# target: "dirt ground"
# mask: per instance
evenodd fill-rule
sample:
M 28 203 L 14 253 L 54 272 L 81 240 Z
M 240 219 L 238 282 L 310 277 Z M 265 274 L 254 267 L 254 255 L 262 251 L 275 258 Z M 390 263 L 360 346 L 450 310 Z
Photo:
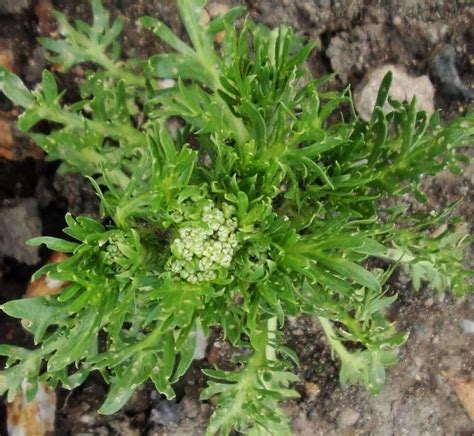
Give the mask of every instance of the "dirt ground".
M 336 368 L 321 332 L 311 318 L 290 319 L 285 331 L 289 346 L 299 353 L 301 382 L 296 387 L 302 397 L 285 405 L 296 435 L 474 435 L 474 426 L 455 393 L 450 379 L 473 377 L 474 347 L 474 299 L 459 302 L 446 295 L 437 295 L 427 288 L 417 293 L 410 290 L 408 279 L 400 272 L 392 285 L 400 296 L 391 311 L 391 319 L 411 334 L 400 355 L 400 363 L 389 371 L 388 382 L 383 392 L 374 398 L 362 388 L 339 386 Z M 356 90 L 364 84 L 364 76 L 378 66 L 390 63 L 402 67 L 413 76 L 428 75 L 433 84 L 435 93 L 434 107 L 441 109 L 443 120 L 449 120 L 471 107 L 474 78 L 474 4 L 468 0 L 400 0 L 386 1 L 328 0 L 209 0 L 208 11 L 211 16 L 230 5 L 245 4 L 252 18 L 272 26 L 284 23 L 292 26 L 300 33 L 319 42 L 309 62 L 314 74 L 338 73 L 330 86 L 339 89 L 349 84 Z M 11 127 L 16 113 L 3 97 L 0 101 L 0 226 L 7 226 L 11 239 L 0 238 L 0 303 L 22 296 L 32 272 L 44 261 L 45 253 L 32 251 L 19 242 L 39 234 L 60 235 L 65 213 L 97 215 L 97 203 L 91 188 L 78 176 L 56 174 L 57 163 L 44 161 L 41 152 Z M 100 416 L 95 411 L 104 397 L 107 388 L 98 377 L 91 376 L 84 385 L 72 392 L 58 390 L 57 435 L 202 435 L 213 405 L 198 402 L 198 391 L 206 383 L 199 369 L 226 360 L 232 351 L 217 333 L 209 342 L 206 359 L 197 362 L 177 387 L 177 401 L 165 401 L 148 385 L 138 392 L 121 412 L 109 417 Z M 0 62 L 7 63 L 32 87 L 38 82 L 43 68 L 47 65 L 45 54 L 36 39 L 56 31 L 51 9 L 59 9 L 71 18 L 90 18 L 88 2 L 84 0 L 0 0 Z M 105 0 L 104 4 L 125 21 L 122 41 L 124 57 L 148 56 L 162 48 L 153 36 L 139 27 L 136 20 L 144 14 L 159 17 L 178 32 L 182 32 L 174 0 Z M 444 173 L 425 182 L 429 207 L 436 210 L 458 198 L 465 199 L 459 211 L 473 228 L 474 169 L 472 164 L 459 176 Z M 0 313 L 0 342 L 28 344 L 29 340 L 18 324 Z M 450 66 L 464 88 L 453 88 L 453 77 L 438 67 L 436 58 L 450 50 L 457 62 Z M 68 88 L 68 97 L 74 98 L 76 83 L 84 72 L 81 68 L 75 68 L 60 79 L 60 86 Z M 4 405 L 0 401 L 0 435 L 6 434 Z

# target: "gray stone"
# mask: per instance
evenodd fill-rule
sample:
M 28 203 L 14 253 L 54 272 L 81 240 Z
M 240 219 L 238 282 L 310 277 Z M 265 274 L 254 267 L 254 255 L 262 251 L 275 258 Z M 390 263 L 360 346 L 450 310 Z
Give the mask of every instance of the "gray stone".
M 198 327 L 196 331 L 196 345 L 195 347 L 193 359 L 196 360 L 200 360 L 205 358 L 208 341 L 206 337 L 202 328 Z
M 418 109 L 423 110 L 430 114 L 434 112 L 434 88 L 428 76 L 424 75 L 419 77 L 414 77 L 407 74 L 403 67 L 395 65 L 388 64 L 371 71 L 362 83 L 366 83 L 355 92 L 355 106 L 361 117 L 366 120 L 370 119 L 375 103 L 380 85 L 384 77 L 388 71 L 392 71 L 393 77 L 392 83 L 389 94 L 393 98 L 397 100 L 410 102 L 414 95 L 416 96 Z M 390 105 L 387 102 L 383 108 L 386 113 L 391 109 Z
M 474 334 L 474 321 L 468 319 L 464 319 L 463 322 L 463 328 L 465 333 Z
M 22 12 L 22 11 L 30 6 L 31 0 L 1 0 L 0 3 L 0 14 L 18 14 Z
M 359 412 L 349 407 L 348 407 L 341 411 L 341 412 L 338 419 L 338 423 L 341 428 L 346 428 L 352 426 L 359 420 L 360 416 Z
M 13 258 L 19 262 L 29 265 L 33 265 L 39 262 L 38 247 L 34 247 L 26 245 L 26 241 L 34 237 L 41 235 L 42 228 L 40 219 L 38 215 L 38 209 L 37 200 L 32 198 L 28 198 L 5 202 L 0 209 L 0 256 Z
M 455 48 L 451 45 L 448 44 L 441 47 L 435 54 L 431 62 L 431 71 L 436 81 L 440 85 L 443 92 L 450 96 L 470 100 L 474 100 L 474 91 L 467 86 L 460 78 L 456 65 L 458 60 Z
M 158 401 L 151 411 L 150 417 L 150 421 L 154 424 L 158 424 L 166 426 L 172 425 L 176 425 L 180 420 L 179 413 L 179 408 L 178 404 L 174 401 L 162 400 L 158 400 Z

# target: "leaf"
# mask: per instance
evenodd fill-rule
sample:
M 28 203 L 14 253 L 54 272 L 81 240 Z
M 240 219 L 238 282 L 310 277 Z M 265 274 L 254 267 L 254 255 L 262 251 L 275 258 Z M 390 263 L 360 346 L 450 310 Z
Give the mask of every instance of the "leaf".
M 37 237 L 27 241 L 27 245 L 38 246 L 44 244 L 51 250 L 65 253 L 69 253 L 74 252 L 74 250 L 80 246 L 79 244 L 61 239 L 53 237 Z
M 222 15 L 216 18 L 209 23 L 208 28 L 208 33 L 211 35 L 215 35 L 220 32 L 225 30 L 226 26 L 233 25 L 236 20 L 243 14 L 245 13 L 246 9 L 244 6 L 238 6 L 229 10 Z
M 382 109 L 387 99 L 392 81 L 393 77 L 393 73 L 389 70 L 385 75 L 381 83 L 377 96 L 374 108 L 370 122 L 372 125 L 376 121 L 377 113 L 376 108 Z
M 45 100 L 46 104 L 51 104 L 55 102 L 58 96 L 58 90 L 56 82 L 54 76 L 47 70 L 43 70 L 42 77 L 42 90 Z
M 34 340 L 35 344 L 39 343 L 42 339 L 47 329 L 50 325 L 58 323 L 59 321 L 67 315 L 60 307 L 51 304 L 48 299 L 49 297 L 36 297 L 26 299 L 10 301 L 2 305 L 1 308 L 5 313 L 12 317 L 21 319 L 25 328 L 34 334 Z
M 367 270 L 361 266 L 355 263 L 340 257 L 331 257 L 321 254 L 313 254 L 314 259 L 325 267 L 340 274 L 342 276 L 370 289 L 378 291 L 381 291 L 381 286 L 377 279 Z
M 107 415 L 111 415 L 122 408 L 130 398 L 138 387 L 142 385 L 152 375 L 157 363 L 156 358 L 152 353 L 141 352 L 135 354 L 131 362 L 120 369 L 111 379 L 111 387 L 105 400 L 99 409 L 99 413 Z
M 164 22 L 159 21 L 152 17 L 147 16 L 140 18 L 140 22 L 143 26 L 147 28 L 151 28 L 156 35 L 168 45 L 175 50 L 181 53 L 181 54 L 190 55 L 193 53 L 191 48 L 175 35 L 170 28 L 163 23 Z
M 194 317 L 195 310 L 201 306 L 201 296 L 204 291 L 200 286 L 196 286 L 181 282 L 174 282 L 170 280 L 167 280 L 156 293 L 162 301 L 163 309 L 163 313 L 169 314 L 173 314 L 173 319 L 176 325 L 182 328 L 190 324 Z
M 149 60 L 148 63 L 153 74 L 158 77 L 162 78 L 183 79 L 190 79 L 209 85 L 213 85 L 213 79 L 209 77 L 206 71 L 201 64 L 199 59 L 194 56 L 194 54 L 184 55 L 172 53 L 164 53 L 152 56 Z
M 0 66 L 0 89 L 14 104 L 28 109 L 33 107 L 35 103 L 35 99 L 31 93 L 26 87 L 19 77 L 2 66 Z
M 36 107 L 32 107 L 34 108 L 27 110 L 20 115 L 17 122 L 17 126 L 20 131 L 25 132 L 29 130 L 38 123 L 42 119 Z

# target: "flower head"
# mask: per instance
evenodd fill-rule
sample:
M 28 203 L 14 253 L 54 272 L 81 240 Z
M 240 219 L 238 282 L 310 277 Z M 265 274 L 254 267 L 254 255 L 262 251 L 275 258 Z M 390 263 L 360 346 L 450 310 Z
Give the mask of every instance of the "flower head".
M 231 265 L 238 242 L 236 233 L 238 225 L 237 219 L 233 216 L 236 208 L 225 203 L 219 209 L 214 203 L 210 202 L 200 210 L 200 221 L 190 224 L 188 223 L 178 229 L 178 235 L 171 244 L 172 255 L 168 262 L 167 269 L 176 277 L 192 283 L 211 281 L 217 278 L 219 270 L 228 269 Z M 182 222 L 183 214 L 176 214 L 180 219 L 174 222 L 178 224 Z M 197 206 L 191 203 L 188 207 L 193 209 Z

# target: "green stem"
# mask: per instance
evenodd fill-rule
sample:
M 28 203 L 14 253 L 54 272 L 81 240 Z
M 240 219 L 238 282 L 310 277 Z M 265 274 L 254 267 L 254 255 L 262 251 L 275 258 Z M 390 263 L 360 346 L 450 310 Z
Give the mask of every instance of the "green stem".
M 43 118 L 53 122 L 79 129 L 84 129 L 85 123 L 87 123 L 90 129 L 104 136 L 116 139 L 121 139 L 133 145 L 137 145 L 142 146 L 146 144 L 146 135 L 132 127 L 123 125 L 113 125 L 108 123 L 85 118 L 82 115 L 62 110 L 60 108 L 56 109 L 43 107 L 39 110 L 39 115 Z
M 121 79 L 125 81 L 129 85 L 134 86 L 145 87 L 145 78 L 141 75 L 132 73 L 124 69 L 121 63 L 115 62 L 109 58 L 106 54 L 102 52 L 98 55 L 96 51 L 91 51 L 91 57 L 95 57 L 95 62 L 106 70 L 109 74 L 111 76 L 117 79 Z
M 237 385 L 237 393 L 231 408 L 220 419 L 213 422 L 206 432 L 206 436 L 211 436 L 215 434 L 217 430 L 227 423 L 231 423 L 235 418 L 243 413 L 242 408 L 252 389 L 255 384 L 255 380 L 258 376 L 258 371 L 265 363 L 267 359 L 268 345 L 269 338 L 271 334 L 268 329 L 276 325 L 276 318 L 272 318 L 258 331 L 253 333 L 252 344 L 254 348 L 254 352 L 243 371 Z
M 331 322 L 326 318 L 319 316 L 317 317 L 324 332 L 325 333 L 332 348 L 338 355 L 342 361 L 350 357 L 350 354 L 341 342 L 337 338 L 336 340 L 336 335 L 332 326 Z

